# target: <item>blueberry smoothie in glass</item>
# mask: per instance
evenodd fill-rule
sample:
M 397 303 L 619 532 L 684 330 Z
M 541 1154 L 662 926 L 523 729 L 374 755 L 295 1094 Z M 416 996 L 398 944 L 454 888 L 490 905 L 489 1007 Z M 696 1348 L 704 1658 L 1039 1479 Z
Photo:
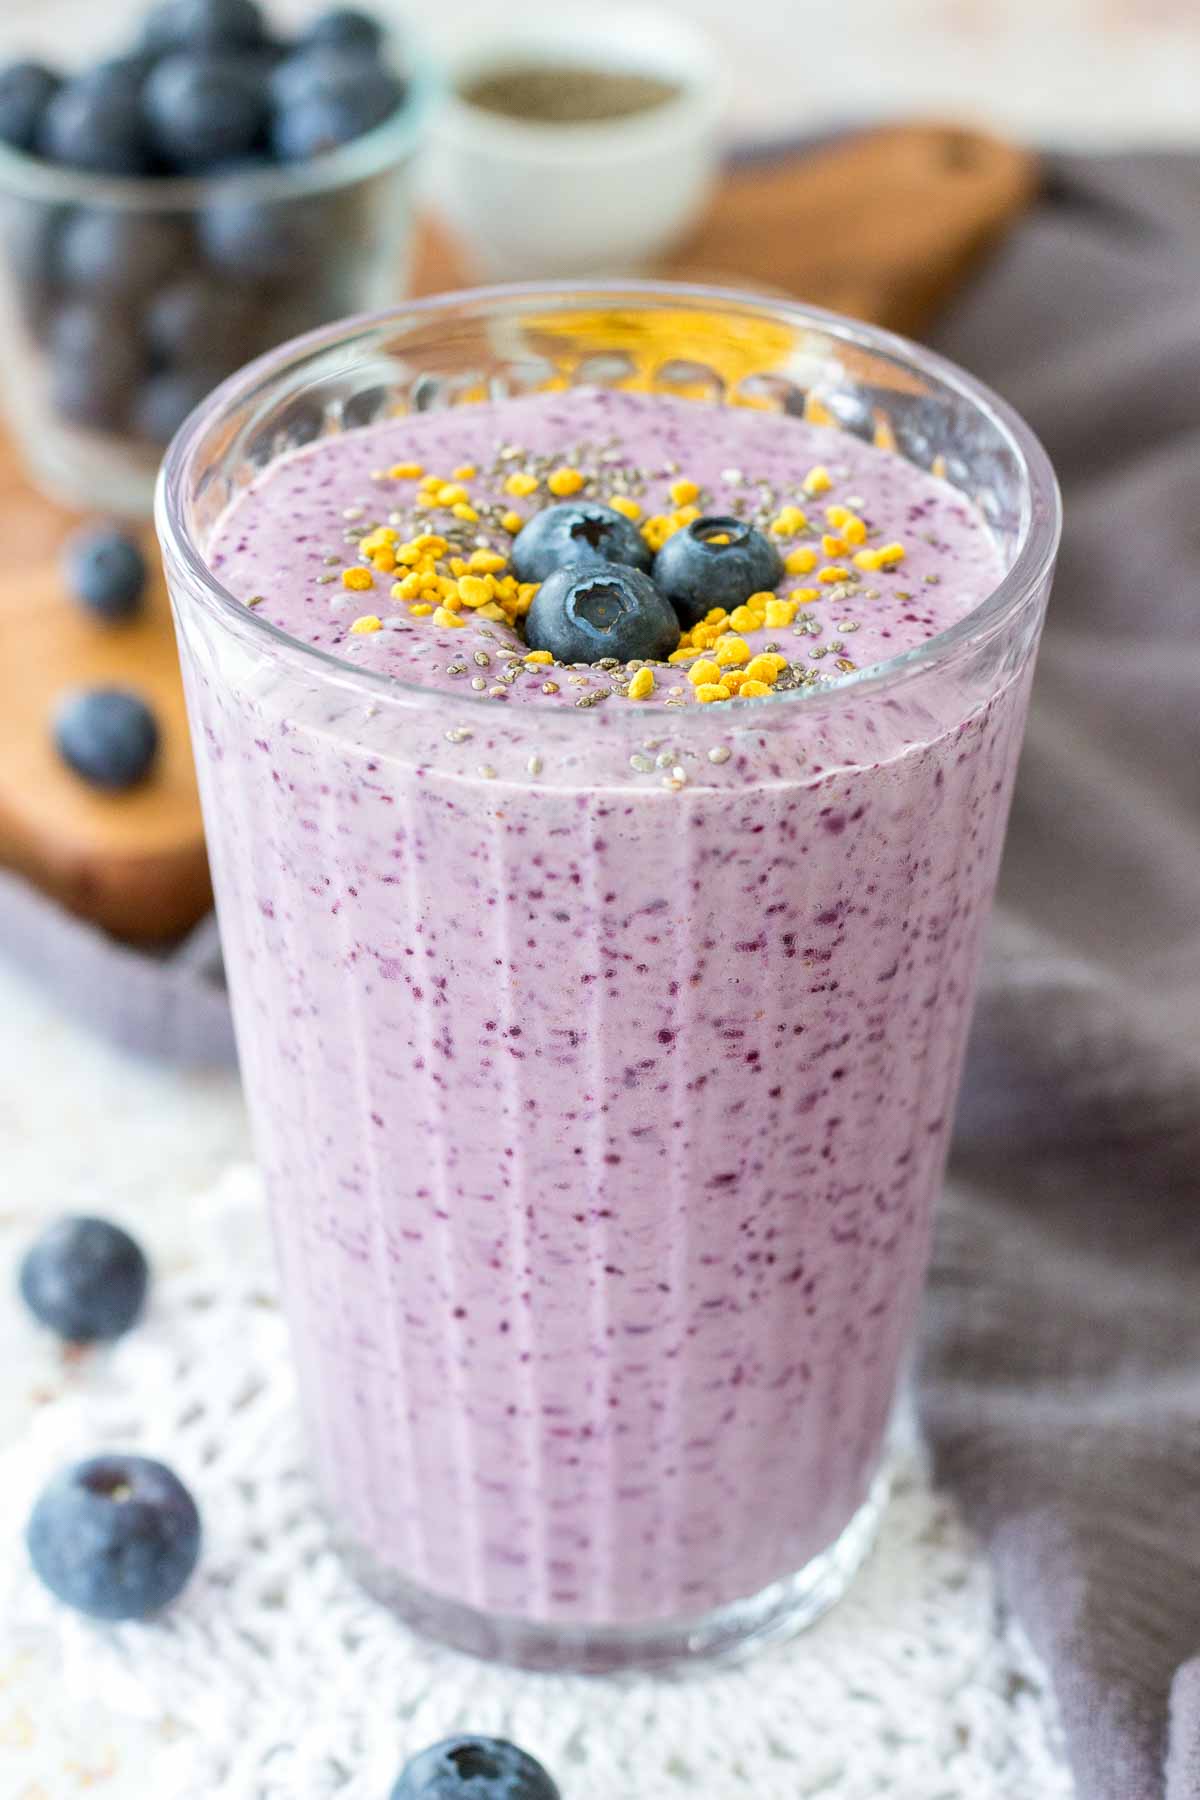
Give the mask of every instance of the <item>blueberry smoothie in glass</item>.
M 1029 433 L 965 378 L 877 333 L 737 298 L 646 287 L 582 314 L 564 293 L 462 296 L 294 349 L 229 386 L 176 444 L 160 500 L 243 1066 L 274 1220 L 307 1422 L 325 1507 L 355 1567 L 410 1620 L 469 1649 L 534 1664 L 599 1668 L 717 1651 L 806 1622 L 837 1596 L 871 1541 L 897 1376 L 914 1322 L 1056 538 L 1054 481 Z M 601 387 L 588 374 L 614 333 L 630 345 L 626 378 Z M 554 370 L 532 393 L 509 376 L 531 342 Z M 464 338 L 491 376 L 465 380 Z M 853 431 L 833 423 L 869 393 Z

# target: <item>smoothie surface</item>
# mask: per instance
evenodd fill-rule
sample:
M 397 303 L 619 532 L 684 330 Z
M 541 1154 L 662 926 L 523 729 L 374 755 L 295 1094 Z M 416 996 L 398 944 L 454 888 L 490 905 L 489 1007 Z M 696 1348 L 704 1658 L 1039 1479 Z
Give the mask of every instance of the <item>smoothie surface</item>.
M 1001 554 L 980 512 L 948 482 L 846 432 L 775 413 L 606 389 L 581 388 L 397 418 L 311 444 L 278 460 L 233 503 L 210 543 L 209 564 L 230 592 L 290 635 L 350 662 L 422 686 L 545 706 L 729 704 L 770 693 L 832 685 L 933 638 L 976 609 L 1004 574 Z M 670 662 L 551 667 L 546 652 L 529 662 L 519 621 L 532 596 L 510 575 L 509 560 L 516 531 L 541 508 L 567 498 L 613 504 L 637 524 L 652 550 L 698 515 L 732 515 L 772 535 L 788 570 L 771 596 L 687 632 Z

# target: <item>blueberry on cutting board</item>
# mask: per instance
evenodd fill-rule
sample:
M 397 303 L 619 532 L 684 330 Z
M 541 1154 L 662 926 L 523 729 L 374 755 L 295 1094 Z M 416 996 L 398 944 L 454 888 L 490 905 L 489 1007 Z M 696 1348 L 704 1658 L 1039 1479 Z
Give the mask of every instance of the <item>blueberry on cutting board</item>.
M 33 1315 L 43 1325 L 70 1343 L 87 1343 L 115 1339 L 130 1329 L 142 1311 L 149 1279 L 148 1263 L 138 1243 L 122 1228 L 104 1219 L 71 1215 L 55 1221 L 39 1237 L 24 1256 L 18 1274 L 19 1292 Z
M 175 938 L 189 930 L 211 907 L 211 888 L 177 652 L 160 562 L 145 537 L 150 576 L 140 610 L 118 628 L 105 628 L 74 599 L 63 577 L 61 545 L 47 551 L 41 561 L 16 561 L 0 575 L 0 642 L 21 652 L 0 659 L 0 868 L 17 873 L 73 913 L 126 940 L 147 943 Z M 53 719 L 64 692 L 132 685 L 149 705 L 158 723 L 160 742 L 152 778 L 118 794 L 92 786 L 63 761 L 54 742 Z M 8 526 L 18 540 L 46 529 L 42 511 L 15 497 Z
M 109 687 L 85 690 L 68 695 L 59 706 L 55 721 L 55 740 L 60 756 L 81 778 L 98 788 L 119 792 L 137 786 L 149 776 L 159 750 L 159 730 L 153 712 L 141 696 L 125 688 Z
M 109 623 L 125 622 L 137 616 L 145 596 L 148 574 L 145 558 L 137 540 L 115 525 L 98 525 L 84 528 L 69 540 L 64 559 L 64 571 L 69 591 L 81 606 L 98 618 Z
M 26 1529 L 26 1542 L 35 1572 L 56 1599 L 95 1619 L 113 1622 L 145 1619 L 176 1600 L 193 1574 L 200 1552 L 201 1522 L 194 1500 L 177 1476 L 162 1463 L 140 1456 L 108 1453 L 68 1467 L 48 1484 L 36 1503 Z
M 463 1735 L 443 1740 L 420 1753 L 409 1762 L 392 1791 L 390 1800 L 562 1800 L 559 1788 L 538 1760 L 507 1740 L 487 1736 Z

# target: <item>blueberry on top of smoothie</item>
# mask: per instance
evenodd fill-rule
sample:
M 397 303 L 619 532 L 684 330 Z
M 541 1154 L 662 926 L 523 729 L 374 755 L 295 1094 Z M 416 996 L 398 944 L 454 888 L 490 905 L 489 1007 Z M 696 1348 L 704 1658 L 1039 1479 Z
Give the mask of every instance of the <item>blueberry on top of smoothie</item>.
M 560 1791 L 543 1766 L 527 1753 L 505 1739 L 465 1735 L 444 1740 L 419 1753 L 407 1765 L 391 1793 L 391 1800 L 560 1800 Z
M 681 628 L 671 607 L 647 575 L 637 569 L 596 560 L 559 566 L 542 582 L 526 618 L 526 641 L 531 650 L 547 652 L 561 663 L 594 663 L 610 657 L 622 663 L 635 659 L 664 660 L 678 645 Z
M 656 556 L 653 572 L 656 584 L 673 605 L 683 626 L 694 626 L 715 605 L 730 608 L 743 604 L 752 594 L 775 588 L 785 570 L 779 551 L 766 535 L 736 517 L 706 516 L 693 521 L 669 537 Z
M 594 503 L 561 503 L 538 511 L 518 533 L 512 545 L 512 566 L 520 582 L 541 582 L 559 566 L 594 561 L 626 565 L 641 570 L 650 570 L 650 551 L 636 525 L 614 509 Z

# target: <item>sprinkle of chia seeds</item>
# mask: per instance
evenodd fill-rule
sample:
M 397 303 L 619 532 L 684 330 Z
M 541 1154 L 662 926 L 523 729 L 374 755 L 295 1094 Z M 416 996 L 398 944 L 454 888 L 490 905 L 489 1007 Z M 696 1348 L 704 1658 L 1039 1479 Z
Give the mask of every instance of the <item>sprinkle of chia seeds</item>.
M 708 759 L 712 764 L 721 765 L 728 761 L 732 753 L 729 747 L 722 745 L 715 745 L 708 750 Z
M 629 759 L 631 768 L 638 773 L 649 773 L 653 771 L 654 764 L 652 759 L 640 752 L 634 752 Z
M 447 729 L 444 735 L 447 741 L 456 745 L 469 741 L 473 735 L 472 729 L 463 726 Z
M 552 681 L 545 681 L 541 686 L 541 691 L 547 695 L 553 695 L 560 691 L 559 683 Z
M 840 672 L 847 673 L 855 671 L 856 665 L 853 661 L 845 657 L 837 657 L 835 665 Z
M 582 695 L 574 701 L 577 708 L 585 709 L 594 707 L 609 697 L 610 690 L 601 690 L 588 694 Z
M 507 688 L 502 684 L 495 684 L 488 689 L 489 698 L 503 699 L 507 697 Z
M 481 676 L 476 676 L 471 679 L 470 685 L 473 690 L 479 692 L 484 691 L 487 685 L 485 679 Z
M 491 659 L 487 652 L 477 648 L 473 653 L 473 660 L 476 665 L 481 668 L 486 668 L 491 666 Z
M 544 766 L 542 756 L 535 754 L 529 757 L 527 764 L 527 771 L 531 776 L 536 777 L 542 773 Z
M 497 772 L 494 766 L 485 763 L 478 766 L 477 773 L 480 778 L 486 780 L 495 779 Z
M 836 628 L 846 634 L 851 634 L 860 630 L 860 623 L 852 619 L 838 621 Z
M 468 673 L 466 665 L 461 663 L 453 663 L 446 666 L 445 673 L 453 677 L 465 675 Z

